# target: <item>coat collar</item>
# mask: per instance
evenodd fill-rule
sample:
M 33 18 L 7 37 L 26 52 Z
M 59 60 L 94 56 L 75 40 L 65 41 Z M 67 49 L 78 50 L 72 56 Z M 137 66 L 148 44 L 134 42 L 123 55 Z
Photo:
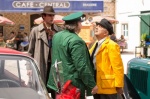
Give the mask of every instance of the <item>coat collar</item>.
M 38 38 L 38 39 L 42 39 L 43 40 L 45 44 L 49 46 L 46 32 L 45 31 L 43 23 L 41 23 L 38 27 L 40 34 Z M 54 31 L 54 33 L 58 32 L 62 30 L 61 28 L 54 24 L 52 24 L 51 27 L 52 31 Z
M 106 46 L 108 43 L 110 39 L 109 35 L 108 38 L 107 36 L 104 42 L 103 42 L 100 48 L 97 53 L 97 54 L 103 50 Z
M 49 46 L 48 43 L 47 35 L 45 31 L 43 23 L 39 25 L 38 28 L 40 33 L 38 39 L 42 39 L 43 40 L 45 44 Z

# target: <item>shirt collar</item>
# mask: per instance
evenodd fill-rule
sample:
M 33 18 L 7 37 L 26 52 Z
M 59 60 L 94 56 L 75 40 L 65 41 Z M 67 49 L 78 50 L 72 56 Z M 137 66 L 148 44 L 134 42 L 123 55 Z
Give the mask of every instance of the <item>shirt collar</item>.
M 51 30 L 51 25 L 49 28 L 45 22 L 44 23 L 46 27 L 46 28 Z
M 98 46 L 99 46 L 105 41 L 106 37 L 98 41 Z

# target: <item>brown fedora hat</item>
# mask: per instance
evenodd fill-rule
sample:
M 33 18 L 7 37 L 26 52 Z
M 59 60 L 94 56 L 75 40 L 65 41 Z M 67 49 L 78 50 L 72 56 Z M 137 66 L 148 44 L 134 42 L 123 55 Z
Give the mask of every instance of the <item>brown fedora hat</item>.
M 42 13 L 40 14 L 51 14 L 55 15 L 55 12 L 52 6 L 45 6 Z

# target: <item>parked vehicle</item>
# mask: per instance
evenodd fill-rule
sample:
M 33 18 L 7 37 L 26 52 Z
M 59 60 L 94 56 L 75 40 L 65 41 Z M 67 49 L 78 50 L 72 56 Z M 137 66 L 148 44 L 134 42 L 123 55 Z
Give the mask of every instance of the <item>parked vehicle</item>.
M 150 59 L 148 58 L 134 58 L 132 59 L 128 62 L 127 75 L 125 75 L 125 86 L 126 84 L 125 88 L 126 96 L 128 96 L 128 98 L 126 99 L 150 99 Z
M 35 60 L 24 53 L 12 49 L 4 48 L 0 48 L 0 99 L 51 99 L 41 78 L 40 73 L 37 67 L 37 64 Z

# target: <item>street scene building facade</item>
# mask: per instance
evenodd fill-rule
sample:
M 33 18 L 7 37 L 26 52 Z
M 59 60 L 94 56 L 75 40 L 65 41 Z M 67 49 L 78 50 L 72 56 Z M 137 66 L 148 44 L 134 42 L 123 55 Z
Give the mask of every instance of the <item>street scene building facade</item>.
M 29 36 L 31 29 L 42 22 L 41 20 L 36 23 L 35 20 L 40 19 L 42 10 L 46 6 L 53 6 L 56 13 L 55 17 L 59 14 L 61 18 L 69 14 L 73 12 L 77 12 L 82 11 L 86 16 L 86 20 L 82 25 L 81 31 L 79 35 L 86 43 L 89 48 L 93 45 L 91 45 L 96 39 L 94 33 L 94 24 L 92 24 L 95 17 L 99 17 L 95 21 L 101 22 L 97 20 L 102 17 L 102 18 L 106 18 L 115 20 L 113 24 L 115 40 L 118 40 L 114 44 L 118 43 L 119 39 L 122 38 L 126 43 L 126 49 L 123 53 L 123 48 L 119 51 L 121 51 L 120 55 L 123 60 L 124 72 L 124 84 L 125 82 L 123 97 L 125 94 L 126 98 L 124 99 L 150 99 L 150 92 L 149 94 L 150 86 L 149 87 L 150 79 L 149 75 L 150 71 L 150 60 L 149 62 L 150 54 L 150 9 L 150 0 L 0 0 L 0 16 L 4 16 L 14 22 L 10 23 L 2 24 L 0 19 L 0 29 L 1 39 L 2 43 L 4 42 L 3 37 L 9 37 L 11 40 L 8 41 L 15 40 L 17 41 L 23 38 L 19 35 L 18 37 L 15 35 L 22 33 L 25 38 Z M 20 56 L 20 53 L 24 52 L 24 50 L 15 51 L 9 49 L 9 50 L 1 48 L 1 53 L 8 53 L 6 58 L 4 54 L 0 56 L 1 60 L 0 61 L 0 67 L 5 66 L 5 68 L 0 68 L 1 69 L 5 69 L 12 68 L 12 73 L 16 73 L 20 64 L 24 66 L 24 68 L 19 68 L 25 70 L 24 72 L 20 71 L 24 74 L 23 77 L 15 76 L 15 80 L 21 81 L 21 78 L 26 81 L 22 84 L 28 84 L 32 86 L 32 81 L 30 77 L 31 76 L 30 72 L 26 74 L 26 72 L 32 68 L 33 69 L 38 66 L 29 66 L 28 70 L 25 66 L 31 65 L 30 61 L 33 60 L 32 58 L 28 59 L 23 56 Z M 25 42 L 21 44 L 23 50 L 26 44 L 26 49 L 28 49 L 28 45 L 29 43 L 27 38 Z M 62 20 L 55 24 L 62 26 L 64 21 Z M 19 53 L 16 55 L 9 57 L 10 53 Z M 138 56 L 142 58 L 136 58 L 136 54 L 141 54 Z M 146 56 L 140 55 L 143 53 L 144 55 L 146 50 Z M 13 68 L 14 66 L 17 68 L 14 72 Z M 36 76 L 38 77 L 34 80 L 39 80 L 40 77 Z M 42 89 L 43 93 L 47 89 Z M 20 48 L 11 48 L 17 50 Z M 14 63 L 16 65 L 11 65 L 13 61 Z M 139 52 L 138 53 L 137 48 L 139 48 Z M 3 63 L 6 61 L 7 65 Z M 115 52 L 112 49 L 111 52 Z M 36 73 L 33 72 L 33 74 L 38 74 Z M 114 56 L 113 54 L 109 56 Z M 1 74 L 5 72 L 0 72 Z M 103 77 L 104 81 L 106 79 Z M 86 99 L 91 99 L 90 97 Z M 10 42 L 6 42 L 7 44 Z M 111 38 L 112 34 L 110 37 Z M 39 71 L 34 71 L 37 72 Z
M 142 34 L 146 34 L 149 35 L 149 19 L 150 15 L 148 14 L 150 11 L 150 6 L 149 8 L 150 1 L 148 0 L 120 0 L 116 0 L 116 17 L 119 21 L 119 24 L 116 25 L 116 33 L 118 38 L 120 35 L 124 35 L 127 41 L 128 45 L 128 49 L 134 51 L 136 46 L 140 46 L 142 38 Z M 128 8 L 127 6 L 128 4 Z
M 30 31 L 35 24 L 34 25 L 34 20 L 40 17 L 40 13 L 42 8 L 47 5 L 52 5 L 57 14 L 60 15 L 64 16 L 72 12 L 81 11 L 83 11 L 86 15 L 87 21 L 88 19 L 88 18 L 96 16 L 105 16 L 113 18 L 115 18 L 115 4 L 114 0 L 80 0 L 73 0 L 75 1 L 69 0 L 50 0 L 52 1 L 46 0 L 39 1 L 35 0 L 9 0 L 9 3 L 8 0 L 3 0 L 5 1 L 0 1 L 0 14 L 5 17 L 6 17 L 11 20 L 16 24 L 12 26 L 1 26 L 1 30 L 0 31 L 3 31 L 4 37 L 12 31 L 16 32 L 17 33 L 18 31 L 25 32 L 29 34 L 30 32 Z M 9 7 L 7 6 L 5 5 L 9 5 Z M 114 26 L 115 28 L 115 25 Z

